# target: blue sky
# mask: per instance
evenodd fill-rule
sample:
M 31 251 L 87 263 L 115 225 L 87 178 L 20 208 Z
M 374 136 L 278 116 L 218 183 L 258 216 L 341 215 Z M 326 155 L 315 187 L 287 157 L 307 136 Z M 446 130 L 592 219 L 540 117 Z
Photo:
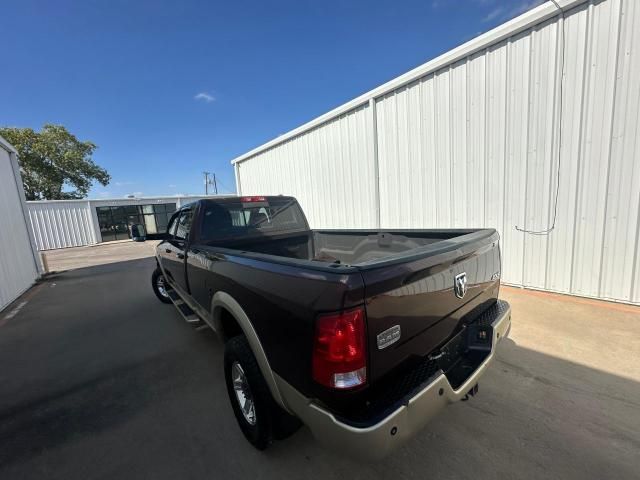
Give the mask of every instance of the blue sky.
M 0 77 L 0 125 L 39 128 L 46 122 L 64 125 L 81 139 L 94 141 L 99 147 L 93 159 L 112 173 L 112 182 L 107 187 L 93 186 L 90 198 L 113 197 L 128 194 L 148 195 L 197 194 L 203 192 L 202 170 L 216 172 L 225 193 L 236 189 L 229 160 L 403 73 L 542 2 L 538 0 L 321 1 L 215 1 L 111 0 L 43 1 L 21 0 L 2 4 L 3 73 Z

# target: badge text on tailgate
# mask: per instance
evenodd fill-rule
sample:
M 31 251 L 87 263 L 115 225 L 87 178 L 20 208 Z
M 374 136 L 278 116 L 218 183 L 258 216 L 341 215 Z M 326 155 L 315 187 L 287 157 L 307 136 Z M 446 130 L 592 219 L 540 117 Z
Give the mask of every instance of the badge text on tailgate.
M 401 336 L 401 329 L 400 325 L 396 325 L 377 335 L 377 346 L 379 350 L 381 350 L 393 344 L 399 340 Z

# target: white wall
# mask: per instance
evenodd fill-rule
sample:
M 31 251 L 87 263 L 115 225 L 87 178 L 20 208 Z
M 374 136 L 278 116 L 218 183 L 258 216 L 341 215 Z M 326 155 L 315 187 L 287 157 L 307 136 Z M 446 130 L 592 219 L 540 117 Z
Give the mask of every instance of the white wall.
M 373 227 L 400 228 L 493 227 L 500 231 L 503 251 L 503 278 L 506 283 L 548 290 L 640 304 L 640 47 L 640 3 L 636 0 L 566 0 L 559 3 L 568 8 L 564 22 L 549 2 L 474 40 L 235 160 L 241 194 L 277 193 L 298 195 L 315 228 Z M 517 231 L 515 227 L 544 231 L 552 222 L 558 174 L 559 182 L 556 228 L 548 235 L 532 235 Z M 561 70 L 562 28 L 564 32 L 564 79 Z M 344 120 L 351 117 L 362 118 L 361 122 Z
M 0 311 L 4 308 L 33 284 L 39 274 L 38 262 L 26 222 L 24 206 L 24 195 L 14 150 L 0 136 L 0 222 L 1 226 L 0 233 Z
M 372 110 L 367 104 L 303 134 L 238 165 L 242 192 L 248 194 L 253 192 L 268 195 L 285 193 L 296 196 L 312 225 L 318 228 L 331 227 L 355 228 L 369 226 L 375 222 L 375 213 L 370 207 L 375 204 L 375 168 L 371 160 L 374 146 L 371 132 L 373 123 Z

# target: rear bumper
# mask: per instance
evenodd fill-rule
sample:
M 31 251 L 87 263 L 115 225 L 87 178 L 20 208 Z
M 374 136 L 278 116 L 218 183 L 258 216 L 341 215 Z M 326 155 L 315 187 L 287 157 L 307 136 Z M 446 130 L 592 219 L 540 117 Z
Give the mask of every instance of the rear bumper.
M 502 302 L 490 324 L 493 328 L 493 337 L 491 351 L 486 358 L 457 389 L 453 388 L 444 373 L 440 372 L 420 391 L 406 400 L 396 410 L 374 425 L 361 428 L 344 423 L 331 413 L 305 397 L 276 375 L 276 380 L 284 401 L 289 409 L 295 413 L 310 429 L 317 440 L 324 445 L 345 455 L 363 460 L 377 460 L 383 458 L 401 445 L 422 429 L 441 410 L 450 403 L 461 400 L 477 383 L 494 359 L 497 345 L 509 333 L 511 322 L 511 310 L 507 302 Z

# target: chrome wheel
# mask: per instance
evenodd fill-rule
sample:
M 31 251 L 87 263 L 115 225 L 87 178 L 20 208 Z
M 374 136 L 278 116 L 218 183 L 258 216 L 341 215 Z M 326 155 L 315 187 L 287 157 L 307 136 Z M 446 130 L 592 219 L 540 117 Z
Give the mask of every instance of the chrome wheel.
M 156 286 L 158 291 L 163 297 L 168 298 L 169 298 L 167 291 L 165 280 L 163 275 L 159 275 L 157 278 L 156 282 Z
M 231 373 L 232 381 L 235 394 L 242 413 L 246 421 L 253 426 L 256 424 L 256 418 L 255 405 L 251 391 L 248 382 L 247 378 L 241 365 L 237 361 L 232 364 Z

